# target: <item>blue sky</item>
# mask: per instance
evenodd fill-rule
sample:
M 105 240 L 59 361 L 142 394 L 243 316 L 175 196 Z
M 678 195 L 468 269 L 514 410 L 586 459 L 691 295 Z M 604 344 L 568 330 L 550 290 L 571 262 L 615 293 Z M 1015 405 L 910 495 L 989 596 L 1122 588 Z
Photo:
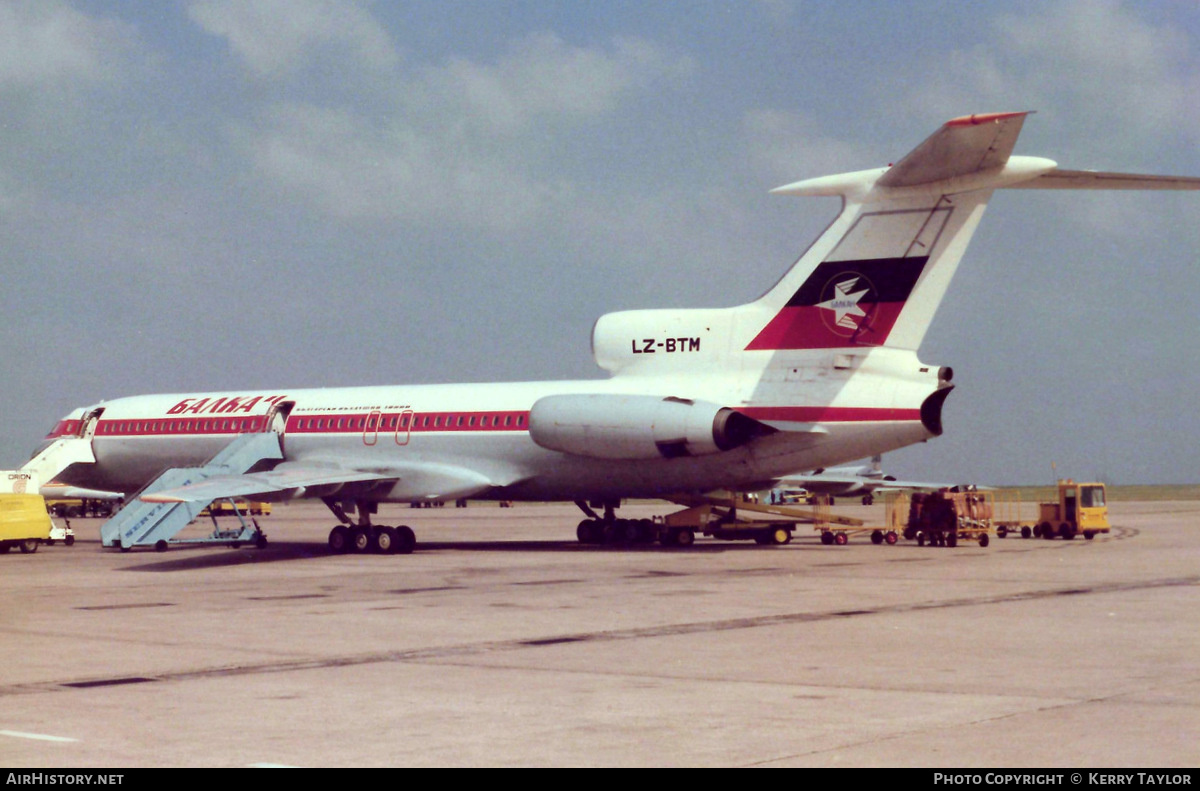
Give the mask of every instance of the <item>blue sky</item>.
M 1064 167 L 1200 175 L 1200 6 L 1190 2 L 478 2 L 326 2 L 319 0 L 125 2 L 0 2 L 0 361 L 0 466 L 19 466 L 57 419 L 75 406 L 136 393 L 371 384 L 599 377 L 587 340 L 598 315 L 623 308 L 725 306 L 755 298 L 779 277 L 837 210 L 836 200 L 771 197 L 768 189 L 798 179 L 894 162 L 950 117 L 974 112 L 1032 110 L 1016 153 L 1050 157 Z M 1200 195 L 1008 192 L 996 195 L 920 352 L 925 363 L 954 366 L 959 387 L 946 404 L 946 436 L 885 458 L 885 468 L 901 477 L 993 483 L 1047 482 L 1053 473 L 1131 483 L 1197 481 L 1200 281 Z

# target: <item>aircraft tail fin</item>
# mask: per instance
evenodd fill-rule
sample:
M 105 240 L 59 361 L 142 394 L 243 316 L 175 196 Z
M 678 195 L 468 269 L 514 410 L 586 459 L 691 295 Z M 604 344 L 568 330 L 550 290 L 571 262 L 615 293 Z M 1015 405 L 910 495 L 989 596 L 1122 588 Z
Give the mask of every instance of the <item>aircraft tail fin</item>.
M 1061 170 L 1052 159 L 1011 155 L 1028 112 L 976 114 L 950 120 L 893 166 L 805 180 L 773 189 L 772 194 L 841 196 L 844 208 L 835 221 L 771 290 L 754 303 L 769 319 L 745 345 L 746 351 L 886 346 L 917 350 L 991 196 L 996 188 L 1093 189 L 1200 189 L 1200 179 L 1176 177 Z

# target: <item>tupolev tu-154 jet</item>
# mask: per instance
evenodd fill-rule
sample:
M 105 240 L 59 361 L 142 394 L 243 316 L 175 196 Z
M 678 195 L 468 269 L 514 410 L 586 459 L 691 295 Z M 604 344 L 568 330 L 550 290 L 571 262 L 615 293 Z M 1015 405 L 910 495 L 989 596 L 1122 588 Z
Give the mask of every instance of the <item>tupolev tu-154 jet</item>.
M 612 522 L 621 499 L 715 490 L 762 490 L 796 470 L 811 470 L 891 451 L 941 435 L 943 404 L 953 388 L 951 368 L 923 363 L 916 353 L 994 189 L 1199 189 L 1200 179 L 1059 169 L 1051 159 L 1011 155 L 1027 112 L 969 115 L 950 120 L 895 165 L 801 181 L 771 190 L 776 195 L 841 197 L 840 214 L 777 283 L 753 303 L 718 309 L 631 310 L 600 316 L 590 338 L 596 363 L 611 376 L 599 380 L 185 393 L 121 398 L 75 409 L 52 429 L 38 459 L 59 458 L 45 478 L 78 486 L 135 493 L 128 502 L 204 505 L 217 498 L 321 498 L 339 520 L 328 539 L 333 550 L 412 551 L 412 530 L 371 524 L 379 504 L 459 499 L 575 500 L 594 525 Z M 154 542 L 150 515 L 102 531 L 103 544 L 124 548 Z

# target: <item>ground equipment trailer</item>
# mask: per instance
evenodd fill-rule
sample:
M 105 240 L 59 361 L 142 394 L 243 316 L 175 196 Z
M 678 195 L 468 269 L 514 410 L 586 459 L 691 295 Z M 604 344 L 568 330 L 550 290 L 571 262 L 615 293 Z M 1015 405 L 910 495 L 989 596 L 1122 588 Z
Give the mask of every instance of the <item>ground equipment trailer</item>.
M 6 553 L 16 546 L 23 553 L 35 553 L 41 543 L 50 539 L 53 525 L 46 509 L 45 501 L 40 495 L 24 493 L 0 493 L 0 553 Z
M 764 504 L 743 496 L 675 495 L 666 499 L 684 506 L 684 510 L 653 519 L 631 520 L 620 519 L 608 520 L 593 518 L 582 520 L 576 533 L 580 542 L 590 544 L 617 543 L 648 543 L 657 541 L 666 546 L 691 546 L 698 533 L 722 540 L 753 540 L 762 545 L 780 545 L 789 543 L 797 524 L 810 523 L 824 524 L 827 529 L 830 522 L 852 528 L 862 528 L 862 520 L 829 515 L 827 510 Z
M 1107 518 L 1106 489 L 1104 483 L 1077 483 L 1069 478 L 1057 482 L 1057 502 L 1039 504 L 1039 514 L 1037 522 L 1032 528 L 1032 536 L 1047 539 L 1060 538 L 1070 540 L 1080 534 L 1090 541 L 1097 533 L 1110 533 L 1110 525 Z M 1023 535 L 1028 526 L 1024 524 Z
M 908 520 L 903 532 L 907 540 L 917 539 L 919 545 L 956 547 L 959 539 L 974 540 L 982 547 L 988 546 L 994 525 L 995 503 L 991 492 L 981 492 L 971 487 L 955 487 L 928 493 L 916 492 L 899 496 L 893 507 L 894 512 L 903 512 L 903 501 L 907 500 Z

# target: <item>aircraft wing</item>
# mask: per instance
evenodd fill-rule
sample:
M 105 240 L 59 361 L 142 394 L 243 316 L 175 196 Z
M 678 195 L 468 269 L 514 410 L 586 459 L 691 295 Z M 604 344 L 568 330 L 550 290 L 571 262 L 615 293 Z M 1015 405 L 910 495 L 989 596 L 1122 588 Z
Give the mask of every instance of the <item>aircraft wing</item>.
M 468 468 L 438 463 L 407 463 L 369 470 L 349 468 L 330 463 L 297 461 L 281 463 L 269 471 L 232 475 L 218 475 L 187 485 L 143 494 L 139 499 L 148 502 L 195 502 L 238 497 L 262 497 L 266 499 L 288 499 L 297 497 L 335 495 L 342 486 L 358 484 L 374 484 L 388 487 L 391 500 L 456 499 L 471 496 L 491 488 L 516 482 L 521 476 L 489 476 Z
M 106 500 L 124 500 L 124 493 L 78 487 L 60 483 L 52 482 L 40 487 L 39 493 L 45 498 L 54 499 L 83 499 Z

